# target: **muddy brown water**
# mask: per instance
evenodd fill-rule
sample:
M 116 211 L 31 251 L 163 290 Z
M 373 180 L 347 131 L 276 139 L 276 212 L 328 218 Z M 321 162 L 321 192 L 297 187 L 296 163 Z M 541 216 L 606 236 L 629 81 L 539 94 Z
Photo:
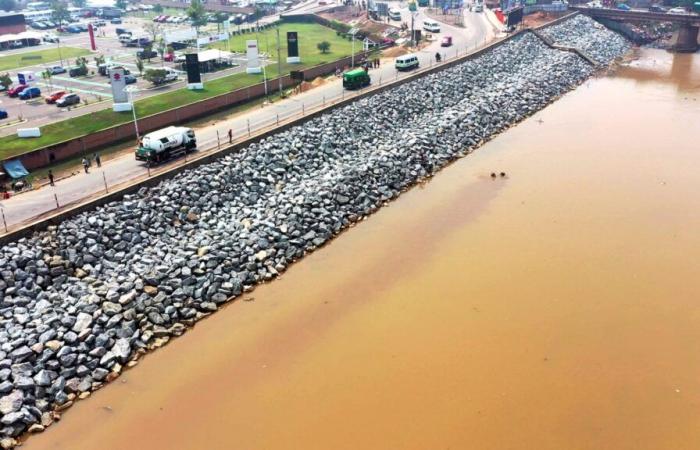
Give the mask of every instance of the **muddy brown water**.
M 147 358 L 110 385 L 70 409 L 59 423 L 27 441 L 24 449 L 188 449 L 358 449 L 679 450 L 700 448 L 700 93 L 700 58 L 646 50 L 640 59 L 612 76 L 593 80 L 445 170 L 295 266 L 280 279 L 251 293 L 255 300 L 235 302 Z M 508 178 L 491 180 L 490 172 L 506 171 Z

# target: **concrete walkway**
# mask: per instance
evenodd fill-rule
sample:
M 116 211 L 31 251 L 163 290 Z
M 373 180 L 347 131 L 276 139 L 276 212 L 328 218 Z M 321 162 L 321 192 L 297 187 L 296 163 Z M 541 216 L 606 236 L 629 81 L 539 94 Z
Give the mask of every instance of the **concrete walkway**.
M 134 182 L 149 176 L 149 172 L 144 163 L 134 160 L 133 153 L 129 152 L 104 163 L 100 169 L 95 167 L 87 174 L 82 173 L 58 181 L 54 187 L 45 186 L 0 202 L 0 204 L 9 230 L 31 222 L 42 216 L 57 212 L 58 207 L 62 208 L 79 203 L 91 197 L 103 194 L 106 189 L 113 190 L 120 184 Z M 340 100 L 352 94 L 344 90 L 339 77 L 310 90 L 281 101 L 225 118 L 212 124 L 194 128 L 198 141 L 199 153 L 211 152 L 228 143 L 228 130 L 232 131 L 234 141 L 246 138 L 250 132 L 276 126 L 278 121 L 300 116 L 335 100 Z M 483 14 L 469 14 L 466 19 L 466 28 L 456 28 L 445 24 L 443 34 L 451 34 L 455 43 L 452 47 L 440 48 L 439 38 L 418 53 L 422 68 L 434 65 L 434 55 L 438 51 L 449 59 L 472 51 L 493 39 L 493 30 Z M 385 59 L 379 68 L 370 70 L 373 87 L 388 81 L 412 75 L 408 73 L 398 73 L 393 66 L 393 59 Z M 185 160 L 181 159 L 152 169 L 152 173 L 169 169 Z M 278 87 L 269 85 L 270 93 Z M 5 232 L 4 227 L 0 223 L 0 233 Z

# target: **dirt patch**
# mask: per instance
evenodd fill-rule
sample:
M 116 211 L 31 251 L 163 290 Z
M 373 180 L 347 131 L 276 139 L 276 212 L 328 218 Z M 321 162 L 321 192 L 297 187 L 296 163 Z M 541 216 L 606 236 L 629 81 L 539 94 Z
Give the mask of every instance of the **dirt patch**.
M 408 49 L 402 46 L 397 46 L 389 48 L 383 51 L 383 56 L 389 58 L 393 58 L 409 53 Z
M 540 11 L 524 16 L 523 21 L 523 25 L 526 27 L 532 28 L 540 26 L 548 23 L 552 21 L 557 19 L 566 13 L 556 13 Z
M 333 20 L 345 23 L 353 27 L 357 28 L 365 34 L 377 37 L 387 37 L 391 35 L 396 35 L 400 32 L 400 28 L 388 23 L 379 22 L 368 19 L 366 11 L 354 6 L 345 6 L 347 7 L 335 8 L 333 11 L 320 13 L 318 15 L 328 20 Z

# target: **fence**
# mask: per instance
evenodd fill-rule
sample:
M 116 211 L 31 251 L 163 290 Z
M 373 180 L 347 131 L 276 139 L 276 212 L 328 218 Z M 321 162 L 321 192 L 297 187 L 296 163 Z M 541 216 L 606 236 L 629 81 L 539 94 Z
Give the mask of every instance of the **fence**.
M 135 139 L 135 129 L 132 121 L 90 134 L 28 152 L 8 159 L 14 159 L 19 158 L 28 170 L 33 170 L 79 155 L 95 151 L 101 148 L 131 139 Z M 145 133 L 159 129 L 169 125 L 182 123 L 206 116 L 210 114 L 265 96 L 265 83 L 263 82 L 193 103 L 144 117 L 138 118 L 138 126 L 141 133 Z M 304 70 L 304 79 L 307 81 L 317 77 L 330 74 L 351 64 L 352 56 L 309 68 Z M 288 89 L 298 83 L 286 75 L 281 77 L 282 89 Z M 268 86 L 279 87 L 280 78 L 275 78 L 267 81 Z M 355 56 L 356 62 L 367 55 L 364 51 Z
M 120 198 L 126 194 L 134 192 L 144 186 L 150 186 L 183 170 L 193 168 L 212 161 L 226 154 L 234 152 L 252 143 L 309 119 L 362 97 L 380 92 L 415 78 L 425 76 L 478 56 L 528 30 L 524 30 L 493 43 L 479 42 L 461 49 L 454 46 L 439 64 L 431 58 L 427 66 L 413 72 L 394 72 L 389 76 L 380 75 L 372 80 L 375 84 L 368 88 L 353 92 L 342 90 L 336 96 L 325 96 L 315 101 L 293 102 L 294 106 L 258 121 L 238 120 L 236 125 L 218 129 L 210 137 L 198 138 L 198 151 L 194 154 L 184 156 L 173 164 L 156 167 L 144 166 L 140 175 L 121 180 L 118 171 L 100 170 L 94 171 L 87 175 L 93 177 L 90 190 L 72 194 L 47 191 L 48 206 L 41 216 L 51 215 L 47 218 L 25 225 L 37 216 L 23 215 L 21 208 L 11 209 L 1 209 L 6 235 L 0 237 L 0 245 L 9 242 L 84 211 Z M 227 133 L 230 129 L 232 137 L 230 141 Z M 273 104 L 270 108 L 280 108 Z

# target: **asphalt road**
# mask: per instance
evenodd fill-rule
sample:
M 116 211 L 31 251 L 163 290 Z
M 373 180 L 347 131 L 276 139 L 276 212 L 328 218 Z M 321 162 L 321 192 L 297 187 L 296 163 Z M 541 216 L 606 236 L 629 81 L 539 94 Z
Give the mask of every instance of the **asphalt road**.
M 9 226 L 25 223 L 36 217 L 50 212 L 56 208 L 56 200 L 60 206 L 77 203 L 92 195 L 105 192 L 105 184 L 113 187 L 117 184 L 147 176 L 147 167 L 141 162 L 136 161 L 130 152 L 105 163 L 100 169 L 95 168 L 88 174 L 83 173 L 58 181 L 55 187 L 48 186 L 15 196 L 0 203 Z M 200 153 L 216 149 L 218 139 L 226 142 L 229 129 L 236 140 L 247 136 L 249 125 L 252 130 L 275 126 L 277 122 L 309 111 L 335 99 L 340 99 L 352 94 L 343 89 L 339 78 L 308 91 L 278 102 L 221 120 L 213 125 L 195 128 Z M 495 38 L 496 32 L 485 14 L 465 12 L 465 28 L 454 27 L 443 24 L 442 34 L 450 33 L 455 43 L 452 47 L 441 48 L 439 38 L 417 53 L 422 67 L 435 65 L 434 56 L 438 50 L 449 59 L 473 50 Z M 379 68 L 370 70 L 373 87 L 400 77 L 410 76 L 410 73 L 396 72 L 391 59 L 385 59 Z M 164 170 L 182 160 L 160 166 L 155 170 Z M 271 85 L 269 90 L 273 91 L 277 87 Z M 423 17 L 420 11 L 417 18 Z

